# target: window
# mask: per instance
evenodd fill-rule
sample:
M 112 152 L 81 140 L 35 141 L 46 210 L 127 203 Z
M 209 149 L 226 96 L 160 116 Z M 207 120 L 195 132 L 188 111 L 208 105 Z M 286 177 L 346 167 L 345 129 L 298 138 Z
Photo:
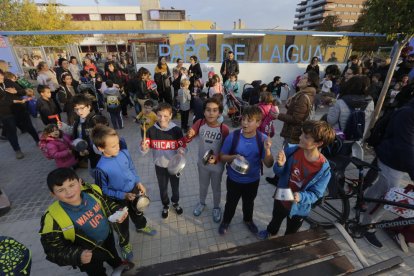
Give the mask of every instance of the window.
M 350 15 L 350 12 L 343 12 L 343 14 L 348 15 Z
M 337 4 L 339 8 L 340 7 L 345 7 L 345 4 Z
M 340 14 L 343 12 L 336 11 L 335 14 L 339 15 Z
M 149 13 L 150 20 L 157 20 L 174 21 L 185 20 L 185 11 L 183 10 L 150 10 Z
M 346 4 L 346 7 L 351 8 L 354 6 L 351 4 Z
M 90 19 L 89 14 L 72 14 L 72 20 L 75 21 L 90 21 Z
M 101 14 L 101 20 L 104 21 L 125 21 L 125 14 Z
M 142 21 L 142 14 L 136 14 L 136 20 L 138 21 Z

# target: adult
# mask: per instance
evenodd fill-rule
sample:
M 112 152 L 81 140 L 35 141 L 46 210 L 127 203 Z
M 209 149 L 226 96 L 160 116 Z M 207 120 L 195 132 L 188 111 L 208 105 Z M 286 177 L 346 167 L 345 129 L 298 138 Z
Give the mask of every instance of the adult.
M 319 64 L 319 58 L 315 56 L 311 59 L 311 63 L 307 66 L 305 73 L 308 73 L 310 71 L 314 71 L 319 77 L 319 67 L 318 62 Z
M 330 58 L 329 57 L 328 62 L 338 62 L 338 60 L 336 56 L 336 52 L 332 52 Z
M 189 88 L 192 93 L 194 89 L 194 82 L 198 79 L 202 78 L 202 72 L 197 56 L 194 56 L 194 55 L 190 57 L 190 66 L 188 70 L 188 74 L 190 82 L 190 86 Z
M 38 72 L 37 81 L 39 85 L 45 85 L 49 87 L 51 91 L 52 94 L 52 98 L 59 110 L 60 109 L 59 104 L 56 98 L 57 89 L 59 88 L 59 85 L 56 74 L 53 70 L 51 70 L 46 62 L 42 61 L 43 62 L 39 62 L 38 67 L 37 66 Z
M 90 58 L 85 58 L 84 61 L 84 67 L 83 69 L 87 72 L 89 72 L 90 69 L 94 69 L 95 72 L 98 72 L 98 70 L 96 66 L 92 61 Z
M 107 80 L 111 80 L 120 90 L 121 95 L 123 95 L 121 101 L 121 105 L 122 115 L 126 117 L 127 117 L 127 108 L 129 101 L 129 97 L 125 88 L 126 81 L 121 71 L 117 69 L 117 68 L 114 62 L 109 62 L 108 65 L 108 71 L 105 72 L 106 78 Z
M 155 68 L 154 80 L 156 82 L 159 95 L 159 100 L 161 101 L 163 100 L 171 105 L 172 105 L 171 84 L 171 83 L 170 79 L 171 75 L 170 71 L 166 62 L 166 58 L 164 57 L 159 57 L 158 62 Z
M 287 109 L 286 114 L 280 113 L 276 118 L 285 123 L 281 131 L 280 136 L 284 138 L 286 143 L 295 144 L 299 144 L 299 137 L 302 132 L 302 123 L 309 118 L 312 111 L 314 100 L 317 90 L 319 86 L 319 77 L 315 71 L 310 71 L 304 74 L 300 79 L 297 85 L 299 88 L 299 92 L 289 99 L 286 105 Z
M 348 69 L 351 68 L 353 72 L 362 72 L 362 68 L 360 64 L 361 63 L 359 58 L 357 55 L 353 55 L 348 59 L 347 64 L 343 71 L 342 76 L 344 76 Z
M 62 84 L 58 90 L 57 95 L 58 100 L 63 106 L 63 111 L 66 112 L 67 116 L 67 121 L 70 126 L 74 123 L 75 113 L 74 114 L 73 98 L 77 93 L 77 85 L 70 74 L 64 73 L 61 77 L 61 82 Z
M 3 71 L 0 69 L 0 117 L 6 137 L 16 154 L 16 159 L 20 159 L 24 158 L 24 154 L 22 152 L 18 141 L 17 130 L 17 126 L 24 131 L 27 131 L 33 138 L 37 145 L 39 141 L 39 136 L 33 126 L 25 104 L 27 99 L 21 100 L 21 97 L 25 95 L 24 89 L 16 89 L 14 86 L 5 84 L 5 77 Z
M 381 76 L 380 81 L 383 82 L 385 81 L 387 73 L 388 73 L 390 67 L 391 59 L 392 58 L 387 58 L 380 60 L 380 61 L 377 68 L 376 67 L 375 73 L 379 73 Z
M 231 74 L 233 73 L 237 75 L 239 74 L 239 66 L 238 62 L 234 59 L 234 53 L 231 51 L 229 51 L 227 57 L 228 55 L 228 58 L 224 60 L 221 66 L 220 72 L 222 76 L 223 82 L 224 83 L 229 79 Z
M 273 97 L 276 98 L 274 97 L 280 98 L 281 92 L 282 87 L 288 88 L 288 84 L 282 82 L 280 76 L 275 76 L 272 82 L 270 82 L 267 86 L 267 91 L 271 92 Z
M 150 99 L 150 92 L 148 88 L 147 87 L 146 83 L 149 78 L 150 74 L 149 70 L 143 67 L 142 67 L 138 70 L 138 74 L 136 80 L 135 78 L 133 82 L 131 82 L 131 89 L 135 92 L 136 100 L 139 103 L 141 112 L 143 109 L 144 111 L 144 104 L 146 100 Z
M 400 109 L 396 113 L 391 119 L 383 139 L 379 145 L 375 149 L 376 155 L 378 159 L 378 166 L 380 169 L 378 181 L 366 191 L 365 196 L 371 198 L 380 198 L 384 196 L 387 191 L 391 188 L 399 186 L 402 179 L 407 172 L 412 180 L 414 180 L 414 162 L 411 161 L 414 159 L 414 100 L 411 100 L 408 104 Z M 366 212 L 362 220 L 363 225 L 377 222 L 384 213 L 384 209 L 376 203 L 368 203 Z M 382 244 L 377 238 L 375 232 L 368 231 L 364 237 L 370 244 L 378 248 L 382 248 Z
M 58 61 L 58 67 L 55 69 L 56 73 L 56 77 L 60 85 L 61 83 L 62 85 L 62 75 L 65 74 L 69 74 L 73 78 L 71 71 L 69 69 L 69 62 L 68 60 L 64 58 L 60 58 Z
M 173 68 L 173 80 L 177 80 L 175 79 L 181 78 L 181 74 L 180 71 L 184 64 L 184 62 L 181 58 L 177 58 L 176 63 L 176 67 Z
M 342 85 L 339 97 L 334 105 L 329 110 L 327 116 L 327 122 L 335 129 L 344 131 L 351 112 L 351 108 L 361 108 L 365 114 L 365 128 L 364 133 L 367 131 L 372 114 L 374 110 L 374 102 L 372 98 L 369 94 L 369 78 L 365 76 L 354 76 Z M 350 157 L 352 150 L 352 146 L 355 141 L 349 140 L 344 140 L 341 150 L 337 156 L 333 157 L 338 171 L 343 172 L 349 163 L 348 157 Z
M 28 54 L 24 54 L 22 60 L 22 66 L 28 69 L 28 71 L 30 78 L 34 80 L 37 76 L 36 73 L 36 69 L 34 69 L 35 66 L 33 61 L 32 60 L 29 56 Z
M 80 66 L 79 66 L 77 58 L 75 56 L 71 56 L 69 62 L 69 71 L 71 72 L 72 76 L 72 78 L 78 82 L 79 82 L 80 78 Z

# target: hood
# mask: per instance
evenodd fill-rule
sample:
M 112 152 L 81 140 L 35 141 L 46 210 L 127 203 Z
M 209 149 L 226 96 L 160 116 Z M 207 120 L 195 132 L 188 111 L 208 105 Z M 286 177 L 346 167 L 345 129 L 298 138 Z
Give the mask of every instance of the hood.
M 304 93 L 307 94 L 309 96 L 314 97 L 316 93 L 316 89 L 313 87 L 307 87 L 299 91 Z
M 341 99 L 349 106 L 353 108 L 366 108 L 369 103 L 373 100 L 371 96 L 359 95 L 346 95 L 340 98 Z
M 172 122 L 170 122 L 167 128 L 163 129 L 159 126 L 158 122 L 153 125 L 158 129 L 162 131 L 167 131 L 171 129 L 176 126 L 176 124 Z

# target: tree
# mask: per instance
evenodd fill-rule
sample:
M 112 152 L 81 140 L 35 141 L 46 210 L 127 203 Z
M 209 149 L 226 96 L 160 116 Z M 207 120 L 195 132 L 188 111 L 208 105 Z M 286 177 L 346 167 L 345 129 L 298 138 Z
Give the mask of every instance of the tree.
M 339 31 L 339 26 L 341 25 L 342 21 L 337 15 L 330 15 L 325 17 L 321 24 L 317 28 L 318 31 L 332 32 L 336 32 Z M 341 39 L 340 37 L 320 37 L 319 40 L 321 45 L 325 47 L 329 45 L 335 45 L 337 41 Z
M 44 7 L 40 8 L 31 0 L 2 0 L 0 6 L 0 29 L 6 31 L 22 31 L 67 30 L 72 30 L 76 29 L 72 24 L 70 14 L 64 14 L 55 3 L 51 1 Z M 9 38 L 15 45 L 26 46 L 38 46 L 42 45 L 55 46 L 61 46 L 79 41 L 79 36 L 59 35 L 38 35 L 36 36 L 13 36 Z
M 360 27 L 360 31 L 386 34 L 388 40 L 394 40 L 395 42 L 393 52 L 392 60 L 380 95 L 369 127 L 372 128 L 378 118 L 386 95 L 391 81 L 392 76 L 402 49 L 413 38 L 414 32 L 414 1 L 410 0 L 395 0 L 391 1 L 375 0 L 368 0 L 364 3 L 364 7 L 362 13 L 357 22 Z

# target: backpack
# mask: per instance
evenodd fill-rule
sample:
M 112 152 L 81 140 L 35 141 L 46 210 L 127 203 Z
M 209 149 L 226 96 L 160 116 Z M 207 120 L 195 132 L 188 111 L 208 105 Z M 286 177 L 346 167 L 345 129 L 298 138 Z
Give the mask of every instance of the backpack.
M 273 123 L 273 119 L 270 114 L 270 109 L 269 111 L 266 115 L 262 120 L 260 125 L 258 129 L 261 132 L 271 137 L 272 139 L 273 135 L 274 137 L 275 131 Z M 265 113 L 265 111 L 263 107 L 261 106 L 257 106 L 261 109 L 262 113 Z
M 372 147 L 377 147 L 385 137 L 386 132 L 392 117 L 394 117 L 397 112 L 397 110 L 395 110 L 391 112 L 386 112 L 383 116 L 378 119 L 374 125 L 370 130 L 370 135 L 366 140 L 367 144 Z
M 351 112 L 346 122 L 345 128 L 342 128 L 339 123 L 339 125 L 340 129 L 344 132 L 345 138 L 346 140 L 350 140 L 357 141 L 363 138 L 365 127 L 365 110 L 366 106 L 364 107 L 357 107 L 355 108 L 350 106 L 344 101 L 350 110 Z
M 114 110 L 119 108 L 120 107 L 120 103 L 119 99 L 117 95 L 108 95 L 106 98 L 107 109 Z
M 237 129 L 236 131 L 235 129 L 233 136 L 231 146 L 229 153 L 229 155 L 231 155 L 235 154 L 235 151 L 239 142 L 241 133 L 241 129 Z M 264 144 L 262 140 L 261 141 L 262 135 L 258 132 L 256 132 L 256 139 L 257 145 L 259 150 L 260 160 L 262 160 L 262 155 L 264 147 Z M 260 162 L 261 168 L 261 175 L 263 175 L 263 164 L 264 163 Z
M 4 236 L 0 236 L 0 275 L 30 275 L 31 265 L 31 253 L 29 249 L 24 245 L 14 239 L 10 237 Z

